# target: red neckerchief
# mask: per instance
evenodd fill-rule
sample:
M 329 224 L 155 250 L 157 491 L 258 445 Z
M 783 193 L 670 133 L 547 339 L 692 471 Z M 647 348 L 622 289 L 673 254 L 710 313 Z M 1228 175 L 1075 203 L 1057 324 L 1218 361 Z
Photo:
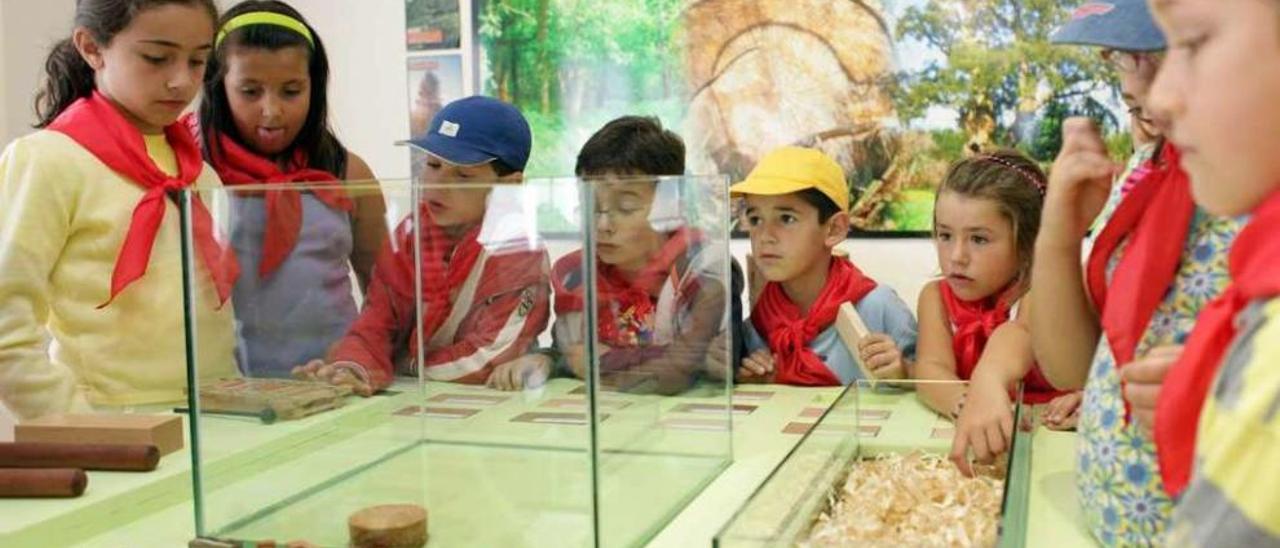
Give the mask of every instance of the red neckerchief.
M 954 328 L 952 344 L 957 376 L 965 381 L 971 379 L 989 339 L 999 326 L 1010 320 L 1011 311 L 1008 295 L 1015 289 L 1011 286 L 990 297 L 977 301 L 964 301 L 957 296 L 945 280 L 940 283 L 941 295 L 948 317 Z M 1057 390 L 1046 380 L 1037 365 L 1033 367 L 1024 378 L 1023 402 L 1034 404 L 1045 403 L 1067 392 Z
M 1110 220 L 1098 236 L 1088 260 L 1086 273 L 1089 291 L 1096 308 L 1101 313 L 1101 326 L 1112 350 L 1118 369 L 1132 362 L 1138 344 L 1146 330 L 1154 312 L 1174 282 L 1195 207 L 1190 192 L 1189 180 L 1179 163 L 1180 153 L 1172 144 L 1166 144 L 1161 151 L 1159 163 L 1149 159 L 1150 169 L 1135 169 L 1133 188 L 1123 199 Z M 1128 243 L 1109 284 L 1106 278 L 1107 264 L 1119 245 L 1127 239 Z M 1119 296 L 1114 302 L 1108 300 L 1111 295 Z M 1130 415 L 1126 400 L 1126 421 Z
M 423 303 L 423 337 L 428 341 L 451 314 L 455 294 L 465 282 L 483 251 L 483 247 L 478 240 L 480 225 L 470 228 L 455 242 L 449 238 L 442 227 L 437 224 L 424 204 L 420 209 L 421 230 L 415 232 L 410 222 L 401 223 L 379 256 L 376 266 L 392 290 L 402 297 L 414 298 L 414 234 L 419 234 L 421 249 L 421 287 Z
M 1156 409 L 1154 433 L 1159 464 L 1164 486 L 1170 496 L 1177 496 L 1187 484 L 1192 466 L 1199 418 L 1201 410 L 1225 353 L 1236 337 L 1236 317 L 1250 302 L 1280 295 L 1280 191 L 1273 194 L 1254 211 L 1254 216 L 1234 240 L 1228 258 L 1231 283 L 1222 295 L 1201 310 L 1196 324 L 1179 359 L 1172 367 L 1162 384 Z
M 602 263 L 597 260 L 598 314 L 597 320 L 600 342 L 612 348 L 626 348 L 644 345 L 650 342 L 656 309 L 655 296 L 667 281 L 673 277 L 676 263 L 685 256 L 691 246 L 702 242 L 701 234 L 682 227 L 670 235 L 657 254 L 632 280 L 627 280 L 615 266 Z M 570 279 L 582 280 L 582 253 L 580 249 L 556 262 L 552 275 L 555 286 L 555 310 L 557 314 L 582 311 L 584 307 L 583 281 L 569 287 Z
M 786 294 L 781 284 L 772 281 L 766 284 L 751 314 L 751 321 L 759 333 L 766 339 L 775 358 L 776 368 L 774 383 L 814 386 L 832 386 L 841 384 L 838 378 L 807 345 L 835 320 L 840 306 L 846 302 L 858 302 L 878 285 L 875 281 L 866 276 L 849 261 L 841 258 L 832 257 L 826 284 L 807 314 L 803 314 Z
M 350 212 L 354 205 L 336 176 L 324 170 L 309 168 L 307 155 L 301 150 L 296 151 L 287 171 L 283 171 L 277 163 L 253 153 L 226 135 L 215 131 L 220 147 L 210 146 L 210 161 L 224 184 L 230 186 L 299 183 L 304 182 L 314 183 L 305 190 L 335 211 Z M 241 195 L 265 195 L 266 219 L 259 276 L 264 279 L 269 277 L 284 261 L 296 245 L 302 227 L 302 211 L 301 192 L 293 189 L 268 191 L 237 192 Z M 186 126 L 196 129 L 196 120 L 192 114 L 184 118 Z
M 178 175 L 171 176 L 163 172 L 149 156 L 141 131 L 131 123 L 99 92 L 95 91 L 91 96 L 79 99 L 62 112 L 48 127 L 71 138 L 124 179 L 144 188 L 146 192 L 133 211 L 132 218 L 113 271 L 109 299 L 98 308 L 106 307 L 128 285 L 146 273 L 154 243 L 165 214 L 165 200 L 169 193 L 181 191 L 191 186 L 203 170 L 203 162 L 198 144 L 190 132 L 180 122 L 164 127 L 167 142 L 173 149 L 178 165 Z M 221 303 L 226 302 L 239 269 L 234 255 L 218 243 L 214 235 L 212 217 L 197 196 L 192 196 L 191 218 L 196 252 L 209 271 Z

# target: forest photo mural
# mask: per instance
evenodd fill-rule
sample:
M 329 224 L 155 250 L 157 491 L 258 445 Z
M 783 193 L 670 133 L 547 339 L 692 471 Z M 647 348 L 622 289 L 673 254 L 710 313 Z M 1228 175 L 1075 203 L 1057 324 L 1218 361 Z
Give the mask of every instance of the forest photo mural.
M 1102 124 L 1113 152 L 1120 159 L 1131 151 L 1130 123 L 1107 65 L 1092 49 L 1049 45 L 1048 36 L 1071 15 L 1067 6 L 1055 0 L 478 0 L 471 5 L 476 47 L 479 91 L 517 104 L 533 124 L 535 144 L 527 176 L 570 176 L 578 148 L 600 125 L 621 114 L 653 115 L 683 135 L 689 148 L 688 172 L 742 178 L 765 152 L 782 145 L 797 144 L 821 148 L 843 164 L 850 185 L 855 229 L 868 232 L 922 232 L 931 227 L 934 192 L 948 164 L 962 155 L 997 146 L 1018 148 L 1047 165 L 1060 147 L 1060 122 L 1069 115 L 1090 115 Z

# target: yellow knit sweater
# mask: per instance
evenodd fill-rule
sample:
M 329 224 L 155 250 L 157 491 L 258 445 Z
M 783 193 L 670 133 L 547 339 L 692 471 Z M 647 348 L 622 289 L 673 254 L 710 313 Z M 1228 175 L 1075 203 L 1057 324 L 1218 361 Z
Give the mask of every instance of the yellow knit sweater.
M 180 237 L 180 212 L 170 200 L 145 275 L 125 288 L 108 307 L 97 308 L 109 298 L 111 276 L 134 210 L 145 189 L 120 177 L 65 134 L 45 130 L 14 140 L 0 157 L 0 400 L 23 420 L 55 412 L 86 411 L 92 406 L 124 406 L 178 401 L 184 397 L 186 359 Z M 196 323 L 199 372 L 202 378 L 234 375 L 232 307 L 229 303 L 218 309 L 217 296 L 205 268 L 197 259 Z M 146 136 L 147 149 L 158 167 L 171 174 L 176 172 L 176 158 L 162 135 Z M 218 185 L 217 175 L 207 165 L 197 183 L 204 185 Z

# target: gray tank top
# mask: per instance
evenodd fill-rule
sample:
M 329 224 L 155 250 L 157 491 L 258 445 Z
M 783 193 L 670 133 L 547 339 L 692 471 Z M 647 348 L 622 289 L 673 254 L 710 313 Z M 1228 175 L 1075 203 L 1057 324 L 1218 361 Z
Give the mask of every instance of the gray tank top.
M 330 346 L 346 333 L 357 313 L 350 280 L 350 256 L 353 246 L 350 214 L 330 208 L 310 193 L 302 193 L 302 223 L 296 246 L 276 271 L 264 280 L 259 274 L 265 226 L 265 198 L 261 196 L 233 196 L 230 201 L 234 221 L 231 240 L 242 270 L 233 291 L 237 329 L 237 360 L 241 372 L 250 377 L 288 377 L 292 367 L 324 357 Z

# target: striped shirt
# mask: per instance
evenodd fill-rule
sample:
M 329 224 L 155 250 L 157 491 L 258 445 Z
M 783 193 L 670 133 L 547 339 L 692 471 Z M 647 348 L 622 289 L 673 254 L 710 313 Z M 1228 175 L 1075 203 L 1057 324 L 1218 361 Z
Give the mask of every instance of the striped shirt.
M 1169 540 L 1172 546 L 1280 546 L 1280 297 L 1266 302 L 1257 300 L 1237 316 L 1238 335 L 1228 351 L 1200 417 L 1193 474 L 1191 482 L 1175 509 Z

